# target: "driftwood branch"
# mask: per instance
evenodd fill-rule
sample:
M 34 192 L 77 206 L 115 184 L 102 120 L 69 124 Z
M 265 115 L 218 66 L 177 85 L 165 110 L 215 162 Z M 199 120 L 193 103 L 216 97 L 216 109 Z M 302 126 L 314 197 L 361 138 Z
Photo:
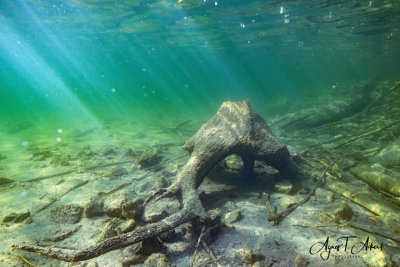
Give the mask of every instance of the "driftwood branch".
M 155 237 L 180 225 L 192 221 L 200 221 L 206 228 L 211 221 L 200 200 L 197 189 L 209 171 L 218 163 L 226 157 L 232 154 L 237 154 L 242 158 L 246 174 L 251 176 L 254 168 L 254 160 L 262 161 L 279 170 L 282 175 L 295 176 L 297 172 L 296 166 L 292 161 L 287 147 L 278 140 L 270 131 L 265 121 L 257 114 L 252 112 L 249 101 L 239 102 L 224 102 L 216 114 L 207 122 L 201 128 L 183 147 L 190 155 L 188 162 L 178 173 L 176 182 L 168 188 L 157 191 L 148 198 L 145 203 L 151 203 L 161 198 L 181 194 L 182 210 L 158 222 L 146 225 L 131 232 L 107 239 L 101 243 L 82 250 L 74 250 L 33 245 L 14 245 L 13 248 L 33 252 L 38 252 L 45 256 L 65 261 L 77 261 L 88 260 L 113 250 L 119 249 L 144 240 Z

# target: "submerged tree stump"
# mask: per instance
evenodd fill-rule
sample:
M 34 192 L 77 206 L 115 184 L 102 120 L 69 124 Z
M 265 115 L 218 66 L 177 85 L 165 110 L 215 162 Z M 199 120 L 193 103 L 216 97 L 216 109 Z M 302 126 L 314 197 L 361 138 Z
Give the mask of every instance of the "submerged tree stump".
M 169 197 L 180 194 L 182 209 L 178 212 L 158 222 L 146 225 L 131 232 L 107 239 L 99 244 L 82 250 L 75 250 L 34 245 L 13 245 L 13 248 L 32 252 L 36 252 L 48 257 L 70 262 L 86 260 L 93 258 L 113 250 L 119 249 L 156 236 L 189 221 L 197 221 L 206 225 L 210 223 L 210 218 L 203 206 L 196 190 L 210 170 L 219 162 L 231 154 L 237 154 L 242 158 L 244 165 L 244 170 L 247 175 L 252 175 L 255 160 L 262 161 L 277 169 L 285 176 L 295 176 L 297 171 L 296 166 L 292 161 L 287 147 L 276 138 L 270 131 L 265 121 L 258 114 L 251 112 L 250 101 L 246 100 L 242 102 L 224 102 L 216 114 L 200 128 L 198 132 L 182 147 L 189 152 L 189 159 L 187 163 L 178 173 L 176 182 L 168 188 L 159 190 L 153 194 L 146 200 L 145 204 L 156 201 L 164 197 Z

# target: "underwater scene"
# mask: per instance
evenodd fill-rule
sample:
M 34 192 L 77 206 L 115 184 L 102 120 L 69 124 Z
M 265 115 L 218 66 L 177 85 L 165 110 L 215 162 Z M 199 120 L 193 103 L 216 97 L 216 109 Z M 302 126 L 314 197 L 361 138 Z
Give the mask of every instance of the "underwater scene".
M 400 2 L 396 0 L 298 0 L 228 0 L 0 0 L 0 266 L 330 266 L 400 266 Z

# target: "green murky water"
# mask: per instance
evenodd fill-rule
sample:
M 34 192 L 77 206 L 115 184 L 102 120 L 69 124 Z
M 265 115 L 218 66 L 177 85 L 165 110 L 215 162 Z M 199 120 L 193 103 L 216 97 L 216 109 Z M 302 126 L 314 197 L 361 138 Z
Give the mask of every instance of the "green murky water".
M 222 102 L 250 99 L 254 110 L 262 115 L 272 125 L 278 136 L 294 147 L 319 144 L 340 136 L 351 130 L 301 132 L 291 137 L 290 132 L 307 127 L 321 126 L 358 113 L 377 99 L 391 88 L 400 77 L 400 2 L 387 0 L 355 1 L 308 1 L 168 0 L 75 1 L 0 0 L 0 178 L 21 181 L 67 171 L 84 170 L 107 163 L 126 160 L 129 148 L 141 152 L 144 148 L 168 144 L 181 145 L 218 109 Z M 302 117 L 306 123 L 282 121 L 287 127 L 280 127 L 280 119 L 309 112 L 313 109 L 323 117 L 313 121 Z M 40 194 L 34 190 L 2 188 L 3 208 L 10 204 L 8 190 L 15 190 L 19 200 L 27 192 L 37 198 Z M 359 122 L 355 122 L 357 134 L 374 130 L 360 124 L 368 120 L 368 116 Z M 385 112 L 381 117 L 389 122 L 396 121 L 398 113 Z M 395 132 L 382 142 L 386 144 L 396 139 L 399 133 Z M 96 175 L 110 176 L 110 170 L 101 169 Z M 319 107 L 333 105 L 327 114 L 323 114 Z M 2 217 L 14 209 L 12 205 L 1 212 Z M 388 103 L 393 107 L 397 106 L 396 95 Z M 351 104 L 334 106 L 344 98 Z M 360 144 L 358 149 L 365 150 L 372 146 Z M 300 144 L 303 137 L 311 142 Z

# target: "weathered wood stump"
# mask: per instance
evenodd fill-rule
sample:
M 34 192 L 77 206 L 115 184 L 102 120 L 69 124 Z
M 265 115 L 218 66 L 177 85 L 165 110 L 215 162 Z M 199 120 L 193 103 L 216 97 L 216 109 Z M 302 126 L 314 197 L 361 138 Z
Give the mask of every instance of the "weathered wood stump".
M 178 174 L 177 181 L 170 187 L 153 193 L 144 203 L 154 202 L 164 197 L 169 197 L 180 194 L 183 208 L 178 212 L 158 222 L 146 225 L 131 232 L 107 239 L 101 243 L 82 250 L 74 250 L 34 245 L 13 245 L 13 248 L 33 252 L 37 252 L 45 256 L 65 261 L 77 261 L 88 260 L 113 250 L 119 249 L 144 240 L 155 237 L 184 223 L 192 221 L 197 221 L 206 225 L 211 221 L 209 215 L 205 210 L 200 200 L 196 190 L 210 170 L 219 162 L 229 155 L 236 154 L 242 158 L 246 174 L 252 175 L 255 160 L 262 161 L 277 169 L 284 175 L 296 176 L 296 166 L 292 161 L 287 147 L 278 140 L 270 131 L 265 121 L 257 114 L 252 112 L 249 101 L 239 102 L 224 102 L 216 114 L 207 122 L 201 128 L 182 148 L 188 151 L 190 156 L 187 163 Z

